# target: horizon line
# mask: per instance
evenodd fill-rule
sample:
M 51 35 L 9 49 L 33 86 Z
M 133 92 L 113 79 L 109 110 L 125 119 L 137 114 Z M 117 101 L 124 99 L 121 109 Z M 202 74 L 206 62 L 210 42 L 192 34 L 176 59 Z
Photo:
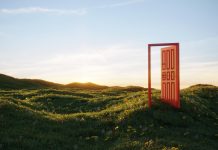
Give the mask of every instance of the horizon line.
M 87 84 L 89 83 L 94 84 L 98 86 L 114 87 L 141 87 L 146 89 L 149 87 L 136 85 L 131 84 L 127 85 L 123 86 L 125 85 L 112 85 L 102 84 L 95 82 L 88 81 L 86 82 L 81 82 L 75 81 L 71 82 L 64 84 L 66 83 L 60 83 L 53 81 L 47 80 L 40 78 L 18 78 L 11 75 L 8 75 L 0 73 L 0 75 L 6 76 L 12 78 L 19 80 L 39 80 L 52 83 L 62 85 L 64 86 L 75 83 L 82 84 Z M 215 86 L 217 87 L 218 85 L 216 85 L 205 83 L 197 83 L 199 84 L 194 84 L 190 85 L 182 86 L 183 87 L 179 89 L 181 90 L 197 85 L 202 85 Z M 154 89 L 161 90 L 161 88 L 157 88 L 154 86 L 150 88 Z

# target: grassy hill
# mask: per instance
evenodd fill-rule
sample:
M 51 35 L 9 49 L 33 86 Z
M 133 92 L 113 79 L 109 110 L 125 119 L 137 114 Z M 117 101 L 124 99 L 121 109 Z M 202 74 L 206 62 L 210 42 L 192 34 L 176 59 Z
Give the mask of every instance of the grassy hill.
M 20 79 L 9 76 L 2 74 L 0 74 L 0 89 L 36 89 L 47 89 L 54 88 L 58 89 L 63 88 L 83 89 L 87 89 L 94 90 L 104 89 L 109 88 L 106 86 L 99 85 L 92 83 L 76 83 L 78 82 L 68 84 L 66 85 L 50 82 L 38 79 Z
M 42 80 L 36 79 L 19 79 L 2 74 L 0 74 L 0 89 L 30 89 L 47 88 L 53 88 L 63 86 L 60 84 L 54 83 Z
M 97 90 L 104 89 L 108 88 L 108 86 L 96 85 L 98 84 L 90 83 L 91 82 L 86 83 L 82 83 L 74 82 L 75 83 L 71 83 L 64 86 L 70 88 L 84 89 Z
M 147 108 L 147 93 L 146 89 L 135 87 L 120 88 L 118 87 L 96 90 L 60 89 L 11 90 L 0 90 L 0 149 L 29 149 L 33 150 L 40 149 L 73 149 L 77 150 L 88 149 L 120 149 L 161 149 L 165 150 L 169 149 L 174 150 L 180 149 L 189 150 L 218 150 L 218 87 L 207 85 L 196 85 L 181 91 L 181 110 L 176 110 L 159 101 L 160 91 L 153 89 L 153 98 L 154 104 L 151 110 Z

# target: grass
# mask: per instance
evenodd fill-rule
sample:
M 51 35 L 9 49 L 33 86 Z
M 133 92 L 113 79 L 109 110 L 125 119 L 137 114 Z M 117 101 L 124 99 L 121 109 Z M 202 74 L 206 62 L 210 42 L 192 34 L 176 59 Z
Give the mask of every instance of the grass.
M 29 149 L 33 150 L 40 149 L 52 149 L 56 150 L 63 149 L 73 149 L 77 150 L 86 149 L 115 149 L 119 150 L 134 149 L 151 149 L 176 150 L 180 149 L 189 150 L 214 150 L 218 149 L 217 140 L 218 142 L 218 87 L 207 85 L 196 85 L 181 91 L 181 109 L 177 110 L 159 101 L 160 91 L 153 90 L 153 99 L 154 104 L 151 110 L 147 106 L 147 90 L 136 87 L 131 87 L 123 88 L 117 87 L 98 90 L 54 89 L 10 90 L 0 90 L 0 149 Z

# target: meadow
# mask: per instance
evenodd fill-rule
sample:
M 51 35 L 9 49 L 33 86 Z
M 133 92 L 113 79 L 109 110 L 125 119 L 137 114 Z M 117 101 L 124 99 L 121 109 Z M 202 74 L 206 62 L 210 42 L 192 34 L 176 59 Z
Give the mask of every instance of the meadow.
M 89 89 L 61 88 L 27 89 L 15 89 L 0 90 L 0 149 L 8 150 L 11 149 L 26 149 L 37 150 L 50 149 L 54 150 L 69 149 L 87 150 L 98 149 L 115 149 L 119 150 L 134 149 L 149 149 L 154 150 L 158 149 L 167 150 L 176 150 L 180 149 L 189 150 L 214 150 L 218 149 L 217 140 L 218 142 L 218 87 L 210 85 L 196 85 L 181 91 L 181 109 L 177 110 L 159 101 L 160 91 L 153 89 L 153 105 L 150 110 L 147 105 L 147 89 L 136 87 L 115 87 L 93 90 Z

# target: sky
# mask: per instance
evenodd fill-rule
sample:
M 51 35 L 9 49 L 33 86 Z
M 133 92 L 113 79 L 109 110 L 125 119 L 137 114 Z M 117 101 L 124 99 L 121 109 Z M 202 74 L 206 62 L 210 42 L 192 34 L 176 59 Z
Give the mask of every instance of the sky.
M 112 86 L 117 85 L 123 86 L 132 85 L 147 87 L 147 76 L 148 72 L 147 63 L 147 44 L 151 43 L 176 42 L 180 42 L 180 83 L 182 88 L 195 84 L 209 84 L 218 85 L 218 0 L 212 0 L 127 0 L 25 0 L 0 0 L 0 73 L 20 78 L 42 79 L 54 82 L 66 84 L 72 82 L 93 82 L 99 84 Z M 160 49 L 154 48 L 152 51 L 152 87 L 160 88 Z

